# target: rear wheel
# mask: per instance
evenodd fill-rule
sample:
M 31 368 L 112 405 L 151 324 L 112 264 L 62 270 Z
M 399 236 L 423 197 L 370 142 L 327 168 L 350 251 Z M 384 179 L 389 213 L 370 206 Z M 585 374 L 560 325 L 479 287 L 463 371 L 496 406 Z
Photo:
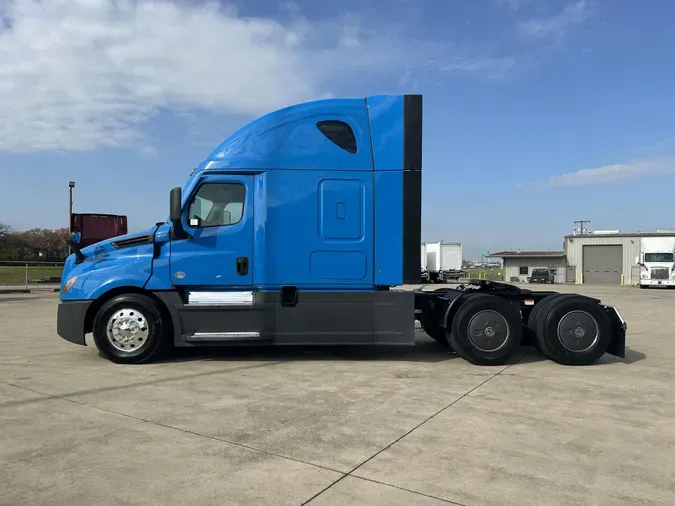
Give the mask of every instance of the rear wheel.
M 150 297 L 140 294 L 124 294 L 115 297 L 103 304 L 96 315 L 93 326 L 94 341 L 101 354 L 114 363 L 129 364 L 148 362 L 157 358 L 164 352 L 168 345 L 167 326 L 163 320 L 162 313 L 156 301 Z
M 471 363 L 478 365 L 502 365 L 513 355 L 520 345 L 522 338 L 522 326 L 519 313 L 513 305 L 501 298 L 485 294 L 477 294 L 468 297 L 458 310 L 453 320 L 449 337 L 450 346 L 461 356 Z
M 527 327 L 530 332 L 530 334 L 533 339 L 535 348 L 542 354 L 548 358 L 552 358 L 549 354 L 545 341 L 541 339 L 537 338 L 537 323 L 542 310 L 548 311 L 558 298 L 570 296 L 567 294 L 554 294 L 546 297 L 539 301 L 532 309 L 528 318 Z
M 430 321 L 422 322 L 422 329 L 426 334 L 432 338 L 437 342 L 443 346 L 448 347 L 449 345 L 445 329 L 436 323 Z
M 576 295 L 567 294 L 561 296 L 557 296 L 544 304 L 536 317 L 536 338 L 542 350 L 551 360 L 564 365 L 589 365 L 595 363 L 607 350 L 611 341 L 611 323 L 602 307 L 595 301 Z

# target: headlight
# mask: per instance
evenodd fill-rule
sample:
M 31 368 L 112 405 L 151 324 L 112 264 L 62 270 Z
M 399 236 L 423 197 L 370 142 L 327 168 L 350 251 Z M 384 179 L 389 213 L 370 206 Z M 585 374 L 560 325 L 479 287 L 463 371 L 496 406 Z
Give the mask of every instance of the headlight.
M 79 276 L 74 276 L 69 279 L 68 279 L 63 288 L 62 293 L 64 294 L 68 292 L 72 287 L 77 280 Z

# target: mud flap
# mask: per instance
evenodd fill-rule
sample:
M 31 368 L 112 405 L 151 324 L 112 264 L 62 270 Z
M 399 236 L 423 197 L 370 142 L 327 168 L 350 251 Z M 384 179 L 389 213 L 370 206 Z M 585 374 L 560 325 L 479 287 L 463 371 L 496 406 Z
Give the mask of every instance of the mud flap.
M 607 350 L 607 353 L 624 359 L 626 355 L 626 338 L 627 324 L 616 307 L 610 306 L 604 306 L 609 316 L 612 323 L 612 330 L 613 338 L 611 343 Z

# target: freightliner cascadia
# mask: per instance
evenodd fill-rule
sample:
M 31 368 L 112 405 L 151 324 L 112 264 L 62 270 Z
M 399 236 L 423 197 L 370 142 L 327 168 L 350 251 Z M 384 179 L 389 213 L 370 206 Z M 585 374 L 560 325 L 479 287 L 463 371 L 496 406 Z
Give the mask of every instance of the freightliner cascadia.
M 169 191 L 169 220 L 141 232 L 106 240 L 84 248 L 77 247 L 77 233 L 68 238 L 75 252 L 67 260 L 63 274 L 57 320 L 58 335 L 82 346 L 88 333 L 104 357 L 120 364 L 151 361 L 173 347 L 263 345 L 415 345 L 415 319 L 427 334 L 474 364 L 504 364 L 525 340 L 532 340 L 542 354 L 562 364 L 592 364 L 606 352 L 624 357 L 626 325 L 616 308 L 582 295 L 530 291 L 506 284 L 481 281 L 456 288 L 443 288 L 432 292 L 403 290 L 396 287 L 420 281 L 422 171 L 422 95 L 403 95 L 348 99 L 329 99 L 296 105 L 262 116 L 230 135 L 194 169 L 184 186 Z

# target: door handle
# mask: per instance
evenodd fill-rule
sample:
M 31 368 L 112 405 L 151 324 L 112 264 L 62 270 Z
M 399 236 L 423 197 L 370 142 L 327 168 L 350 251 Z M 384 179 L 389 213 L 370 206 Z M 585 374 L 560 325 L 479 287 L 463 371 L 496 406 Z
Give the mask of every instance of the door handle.
M 240 275 L 246 275 L 248 272 L 248 258 L 246 257 L 239 257 L 236 259 L 237 273 Z

